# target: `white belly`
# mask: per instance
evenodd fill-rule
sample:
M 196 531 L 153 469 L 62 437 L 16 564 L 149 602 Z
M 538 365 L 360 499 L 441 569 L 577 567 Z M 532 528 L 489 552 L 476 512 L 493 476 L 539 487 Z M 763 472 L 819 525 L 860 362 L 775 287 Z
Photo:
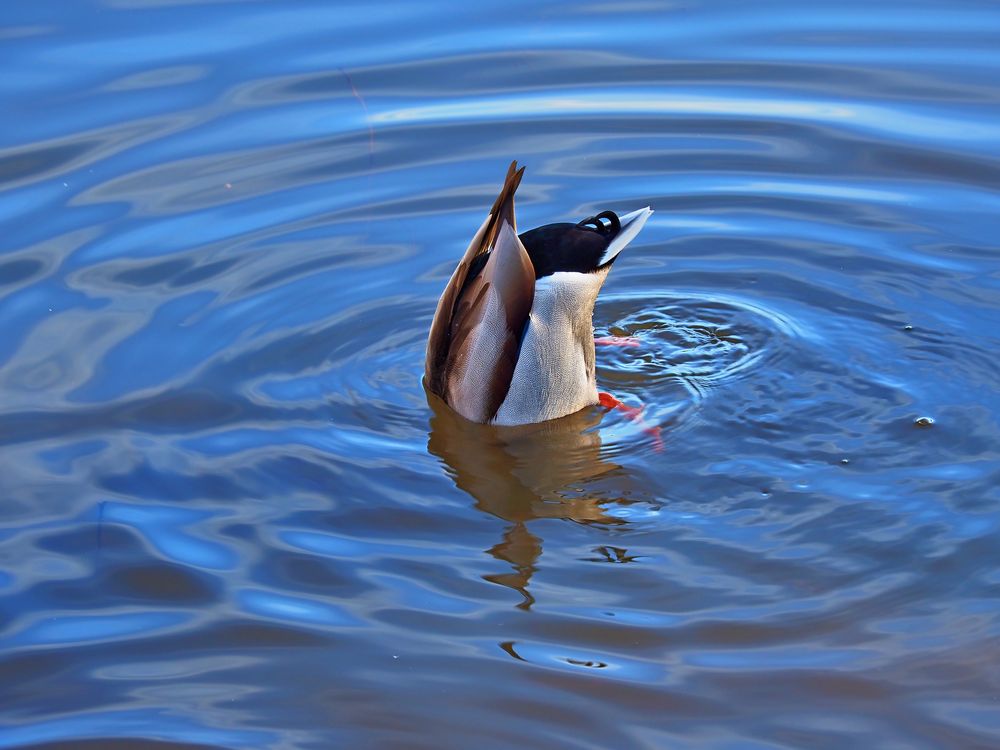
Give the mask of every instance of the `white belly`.
M 565 276 L 580 277 L 584 275 L 557 273 L 555 283 L 539 283 L 536 287 L 536 295 L 509 391 L 492 423 L 500 425 L 512 425 L 534 423 L 562 417 L 599 402 L 594 369 L 594 348 L 592 322 L 593 302 L 604 277 L 564 280 Z

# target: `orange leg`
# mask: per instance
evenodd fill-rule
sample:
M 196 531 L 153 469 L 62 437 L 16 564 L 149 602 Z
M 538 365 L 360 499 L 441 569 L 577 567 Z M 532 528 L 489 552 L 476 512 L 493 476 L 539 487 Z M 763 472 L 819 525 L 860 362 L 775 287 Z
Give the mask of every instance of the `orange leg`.
M 632 337 L 607 336 L 595 338 L 595 345 L 602 346 L 613 346 L 631 348 L 640 347 L 640 339 Z
M 609 393 L 605 392 L 599 392 L 599 402 L 601 406 L 609 410 L 616 409 L 622 412 L 630 420 L 646 424 L 642 418 L 642 414 L 644 407 L 632 407 L 622 402 Z M 659 426 L 643 427 L 643 431 L 652 436 L 654 448 L 658 452 L 663 450 L 664 446 Z

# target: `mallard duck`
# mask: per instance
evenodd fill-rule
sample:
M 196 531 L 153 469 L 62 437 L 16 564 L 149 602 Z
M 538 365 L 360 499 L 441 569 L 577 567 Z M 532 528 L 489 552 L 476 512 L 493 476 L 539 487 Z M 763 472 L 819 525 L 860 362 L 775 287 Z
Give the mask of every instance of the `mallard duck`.
M 438 303 L 428 339 L 425 368 L 425 386 L 466 419 L 499 425 L 522 425 L 554 419 L 606 401 L 597 390 L 592 319 L 596 298 L 615 260 L 653 213 L 649 206 L 621 216 L 607 210 L 576 223 L 552 223 L 517 235 L 513 197 L 525 170 L 511 164 L 499 195 L 452 275 Z

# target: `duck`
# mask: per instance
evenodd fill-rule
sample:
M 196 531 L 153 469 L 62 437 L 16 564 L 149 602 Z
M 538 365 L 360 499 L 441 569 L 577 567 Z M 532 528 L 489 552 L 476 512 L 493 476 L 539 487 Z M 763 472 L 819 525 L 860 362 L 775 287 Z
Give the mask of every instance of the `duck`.
M 525 170 L 512 161 L 499 194 L 451 276 L 437 304 L 427 340 L 424 379 L 425 388 L 468 421 L 501 426 L 527 425 L 557 419 L 615 399 L 597 390 L 593 314 L 597 296 L 620 252 L 635 238 L 654 211 L 648 206 L 620 216 L 609 209 L 575 223 L 552 223 L 518 234 L 513 200 Z

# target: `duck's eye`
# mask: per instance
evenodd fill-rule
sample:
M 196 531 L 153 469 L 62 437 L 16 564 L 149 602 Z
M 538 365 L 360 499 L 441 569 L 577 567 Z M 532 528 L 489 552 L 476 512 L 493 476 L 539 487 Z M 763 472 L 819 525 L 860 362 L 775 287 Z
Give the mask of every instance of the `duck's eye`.
M 620 222 L 616 214 L 611 211 L 604 211 L 593 217 L 588 218 L 578 223 L 577 227 L 586 228 L 592 228 L 602 235 L 612 233 L 616 234 L 621 228 Z

